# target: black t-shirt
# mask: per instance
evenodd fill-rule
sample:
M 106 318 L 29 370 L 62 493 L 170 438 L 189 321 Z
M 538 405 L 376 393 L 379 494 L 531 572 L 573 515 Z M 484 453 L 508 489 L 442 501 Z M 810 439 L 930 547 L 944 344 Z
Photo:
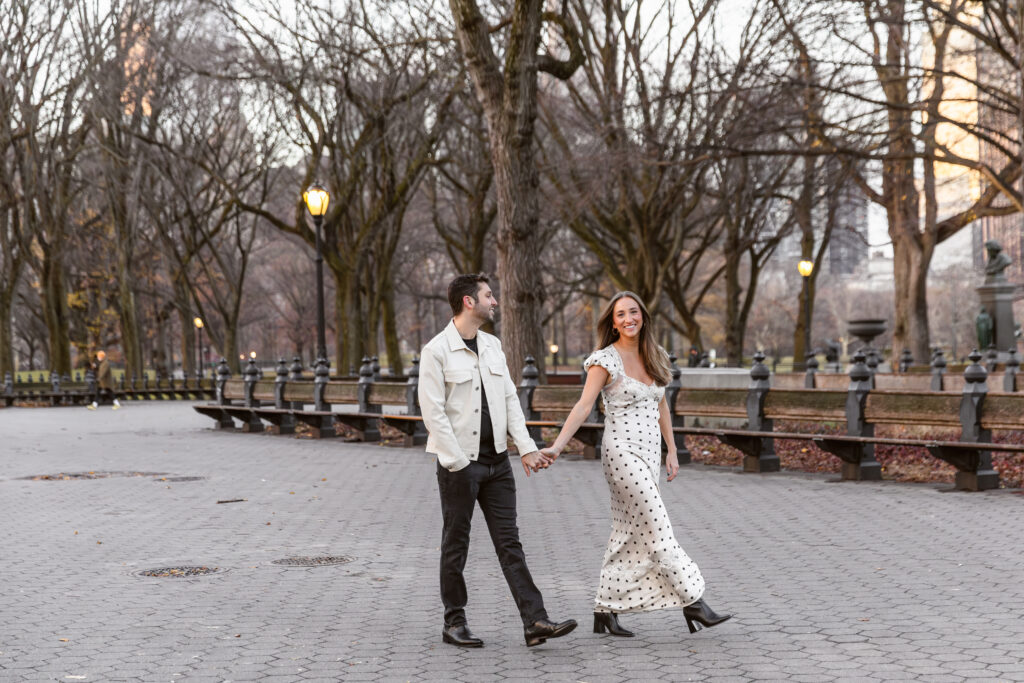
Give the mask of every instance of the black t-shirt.
M 490 417 L 486 389 L 482 389 L 481 396 L 480 444 L 478 462 L 485 464 L 497 464 L 504 458 L 508 457 L 507 451 L 499 453 L 495 450 L 493 428 Z M 470 339 L 463 338 L 464 343 L 473 352 L 479 356 L 477 337 Z M 481 387 L 483 387 L 482 377 L 480 377 Z M 478 373 L 480 372 L 478 362 Z

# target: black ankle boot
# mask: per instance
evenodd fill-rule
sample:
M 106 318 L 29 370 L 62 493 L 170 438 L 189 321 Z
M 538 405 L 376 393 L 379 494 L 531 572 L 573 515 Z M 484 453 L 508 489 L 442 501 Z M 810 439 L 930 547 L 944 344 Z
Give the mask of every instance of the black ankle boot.
M 694 633 L 700 628 L 694 625 L 694 621 L 705 627 L 711 627 L 719 624 L 731 618 L 731 615 L 721 615 L 717 614 L 706 604 L 702 598 L 696 602 L 683 608 L 684 616 L 688 625 L 690 633 Z
M 634 633 L 622 627 L 618 620 L 617 614 L 613 613 L 608 613 L 594 612 L 594 633 L 608 633 L 614 636 L 627 637 L 633 637 Z

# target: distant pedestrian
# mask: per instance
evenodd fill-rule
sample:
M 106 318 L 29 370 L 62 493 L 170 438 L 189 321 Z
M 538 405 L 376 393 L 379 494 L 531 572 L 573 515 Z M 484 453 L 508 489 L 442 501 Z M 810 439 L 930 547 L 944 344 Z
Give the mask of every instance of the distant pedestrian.
M 101 350 L 97 354 L 97 361 L 96 378 L 99 395 L 88 407 L 91 410 L 95 410 L 98 406 L 98 399 L 102 398 L 104 400 L 108 397 L 112 398 L 113 406 L 113 410 L 119 409 L 121 405 L 114 392 L 111 367 L 106 357 L 105 351 Z

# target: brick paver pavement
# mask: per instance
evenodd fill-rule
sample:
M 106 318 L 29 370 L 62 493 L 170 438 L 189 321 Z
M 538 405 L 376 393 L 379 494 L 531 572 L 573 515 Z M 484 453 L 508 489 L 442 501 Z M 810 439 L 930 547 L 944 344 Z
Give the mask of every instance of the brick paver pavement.
M 529 650 L 479 514 L 467 570 L 470 627 L 487 642 L 483 650 L 462 650 L 442 644 L 437 576 L 440 517 L 433 461 L 422 450 L 215 432 L 184 403 L 149 403 L 91 412 L 83 409 L 0 409 L 0 680 L 138 681 L 372 681 L 749 681 L 1024 680 L 1024 496 L 1006 491 L 977 494 L 942 492 L 935 486 L 877 483 L 831 483 L 824 477 L 784 474 L 750 475 L 700 466 L 685 467 L 676 481 L 661 485 L 679 540 L 708 578 L 708 603 L 735 616 L 728 624 L 690 636 L 680 610 L 623 617 L 637 638 L 619 639 L 591 633 L 591 603 L 609 525 L 605 484 L 597 462 L 566 461 L 528 480 L 518 470 L 520 521 L 527 558 L 553 617 L 579 619 L 581 627 L 570 636 Z M 138 578 L 137 569 L 200 564 L 225 570 L 201 579 Z M 90 471 L 162 472 L 166 475 L 58 481 L 24 480 L 29 475 Z M 275 558 L 324 554 L 352 556 L 349 564 L 307 569 L 273 566 Z M 192 475 L 200 481 L 162 481 Z

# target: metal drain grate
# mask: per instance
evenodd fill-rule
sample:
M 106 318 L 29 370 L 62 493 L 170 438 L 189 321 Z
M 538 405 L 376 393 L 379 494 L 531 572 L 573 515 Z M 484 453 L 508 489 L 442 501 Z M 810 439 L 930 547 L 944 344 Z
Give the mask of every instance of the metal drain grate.
M 344 556 L 305 556 L 301 557 L 292 557 L 272 561 L 271 564 L 288 567 L 316 567 L 343 564 L 350 562 L 355 558 Z
M 166 567 L 140 570 L 133 573 L 134 575 L 142 577 L 165 578 L 189 578 L 208 575 L 218 573 L 221 571 L 219 567 L 195 566 L 181 566 L 179 567 Z
M 89 471 L 87 472 L 63 472 L 52 474 L 33 475 L 21 478 L 22 480 L 45 481 L 74 480 L 88 480 L 119 477 L 151 477 L 160 476 L 164 474 L 159 472 L 110 471 Z

